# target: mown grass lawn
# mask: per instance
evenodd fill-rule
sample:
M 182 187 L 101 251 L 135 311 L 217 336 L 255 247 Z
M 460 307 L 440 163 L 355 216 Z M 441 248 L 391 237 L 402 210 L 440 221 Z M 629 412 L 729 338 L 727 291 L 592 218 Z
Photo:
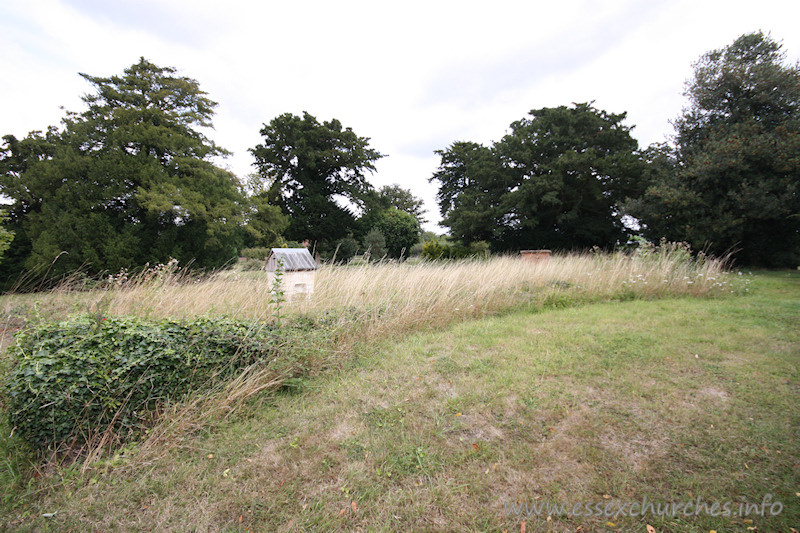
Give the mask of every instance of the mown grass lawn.
M 369 344 L 335 370 L 305 381 L 301 390 L 285 390 L 182 447 L 144 464 L 121 459 L 79 474 L 76 467 L 46 482 L 32 480 L 4 510 L 8 529 L 51 530 L 401 531 L 424 530 L 461 531 L 647 531 L 647 525 L 661 531 L 789 531 L 800 526 L 800 274 L 783 272 L 758 275 L 748 294 L 712 299 L 685 298 L 602 303 L 540 312 L 522 312 L 462 323 L 437 332 L 415 335 L 400 343 Z M 631 502 L 721 502 L 738 514 L 744 501 L 760 505 L 769 493 L 765 516 L 710 516 L 706 513 L 672 516 L 571 516 L 520 512 L 542 503 L 609 506 L 612 513 Z

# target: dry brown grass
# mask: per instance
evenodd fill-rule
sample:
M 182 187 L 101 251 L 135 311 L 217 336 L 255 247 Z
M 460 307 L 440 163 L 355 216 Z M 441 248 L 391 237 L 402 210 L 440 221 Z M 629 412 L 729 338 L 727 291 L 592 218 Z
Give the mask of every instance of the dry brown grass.
M 350 330 L 355 322 L 360 332 L 368 331 L 376 335 L 440 326 L 456 320 L 486 316 L 528 305 L 543 305 L 571 299 L 591 301 L 613 298 L 659 297 L 673 295 L 704 296 L 733 290 L 723 260 L 690 261 L 681 249 L 672 247 L 646 257 L 617 254 L 558 255 L 546 263 L 533 263 L 507 256 L 478 261 L 365 264 L 357 267 L 325 266 L 317 272 L 315 293 L 309 298 L 286 302 L 282 310 L 286 315 L 340 313 Z M 240 319 L 267 321 L 274 319 L 273 277 L 268 273 L 224 271 L 202 278 L 173 267 L 149 270 L 130 279 L 125 276 L 109 277 L 103 288 L 87 291 L 68 282 L 48 293 L 5 296 L 0 300 L 4 316 L 13 317 L 16 310 L 35 307 L 37 312 L 51 318 L 85 311 L 159 318 L 204 315 L 225 315 Z

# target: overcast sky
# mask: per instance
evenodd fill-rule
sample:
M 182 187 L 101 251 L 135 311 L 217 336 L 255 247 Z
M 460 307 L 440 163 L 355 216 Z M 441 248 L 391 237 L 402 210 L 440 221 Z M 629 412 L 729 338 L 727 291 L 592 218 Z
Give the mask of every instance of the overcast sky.
M 503 136 L 511 122 L 522 118 L 532 109 L 595 100 L 595 107 L 614 113 L 627 112 L 627 121 L 641 146 L 664 140 L 672 131 L 669 121 L 677 116 L 685 103 L 682 86 L 692 72 L 692 63 L 709 50 L 725 46 L 744 33 L 763 30 L 782 42 L 790 60 L 800 58 L 800 4 L 797 0 L 723 1 L 684 0 L 510 1 L 349 1 L 125 0 L 0 0 L 0 133 L 21 136 L 59 123 L 66 110 L 82 111 L 80 96 L 92 90 L 78 72 L 99 76 L 119 74 L 142 56 L 158 65 L 176 67 L 181 75 L 192 77 L 219 105 L 210 137 L 234 154 L 223 163 L 242 178 L 253 171 L 249 149 L 260 142 L 259 129 L 277 115 L 307 111 L 322 121 L 337 118 L 385 155 L 371 179 L 375 186 L 397 183 L 425 200 L 431 229 L 442 231 L 434 198 L 436 186 L 427 182 L 440 161 L 433 152 L 461 139 L 489 144 Z

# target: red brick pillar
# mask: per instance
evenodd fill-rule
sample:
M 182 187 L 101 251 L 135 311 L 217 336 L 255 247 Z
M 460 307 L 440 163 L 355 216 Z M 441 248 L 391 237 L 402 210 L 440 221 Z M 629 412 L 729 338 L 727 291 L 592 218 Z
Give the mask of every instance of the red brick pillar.
M 546 263 L 550 261 L 551 257 L 551 250 L 522 250 L 520 253 L 523 260 L 532 262 L 537 263 Z

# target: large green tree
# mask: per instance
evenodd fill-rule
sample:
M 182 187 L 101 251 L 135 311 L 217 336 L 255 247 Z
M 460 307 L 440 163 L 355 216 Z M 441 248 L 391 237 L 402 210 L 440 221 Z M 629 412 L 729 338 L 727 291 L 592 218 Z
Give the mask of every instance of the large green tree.
M 421 226 L 425 221 L 423 216 L 424 210 L 422 200 L 414 195 L 410 190 L 403 188 L 397 184 L 384 186 L 377 190 L 371 190 L 365 195 L 363 206 L 363 212 L 357 221 L 357 229 L 354 233 L 354 237 L 362 238 L 384 218 L 387 211 L 396 210 L 410 215 L 416 222 L 416 233 L 418 234 Z
M 383 186 L 376 191 L 378 201 L 383 209 L 394 208 L 407 213 L 414 217 L 419 226 L 427 222 L 424 216 L 425 210 L 423 200 L 416 196 L 408 189 L 406 189 L 397 184 Z
M 595 108 L 587 102 L 568 107 L 546 108 L 531 111 L 530 116 L 512 124 L 510 133 L 496 146 L 505 166 L 514 178 L 514 187 L 506 196 L 504 205 L 514 247 L 549 248 L 587 248 L 593 246 L 610 247 L 626 239 L 627 230 L 622 219 L 621 204 L 625 198 L 638 192 L 641 186 L 642 164 L 637 142 L 630 134 L 631 128 L 623 124 L 626 114 L 612 114 Z
M 506 213 L 502 204 L 505 196 L 514 185 L 514 176 L 502 164 L 495 150 L 473 142 L 458 141 L 446 149 L 435 151 L 442 158 L 439 167 L 430 180 L 440 182 L 436 198 L 443 218 L 442 225 L 449 227 L 453 237 L 467 244 L 477 241 L 488 241 L 501 248 L 507 227 L 505 223 Z
M 245 181 L 245 193 L 247 197 L 244 207 L 244 244 L 248 247 L 280 247 L 284 245 L 283 234 L 289 223 L 289 217 L 283 213 L 276 196 L 257 174 L 250 174 Z
M 203 267 L 219 266 L 235 256 L 238 225 L 241 215 L 242 192 L 234 175 L 212 164 L 213 158 L 227 154 L 202 133 L 210 125 L 216 103 L 210 100 L 193 79 L 177 75 L 174 68 L 159 67 L 143 58 L 118 76 L 100 77 L 81 74 L 95 90 L 82 98 L 88 107 L 81 113 L 68 113 L 60 130 L 52 128 L 45 134 L 35 132 L 20 140 L 7 135 L 0 156 L 0 191 L 14 201 L 10 208 L 11 222 L 22 235 L 18 255 L 25 256 L 24 266 L 31 269 L 57 260 L 52 270 L 56 273 L 82 267 L 94 272 L 167 260 L 171 257 Z
M 411 247 L 418 243 L 420 232 L 420 226 L 416 219 L 410 214 L 395 208 L 384 209 L 377 218 L 374 228 L 381 232 L 385 239 L 385 245 L 389 256 L 393 258 L 399 258 L 408 257 Z
M 800 66 L 786 63 L 781 44 L 760 32 L 742 35 L 729 46 L 706 53 L 694 66 L 694 76 L 687 83 L 688 106 L 675 123 L 676 135 L 671 163 L 657 157 L 658 170 L 650 173 L 650 185 L 644 194 L 629 204 L 630 212 L 642 221 L 645 234 L 655 238 L 665 236 L 674 240 L 686 240 L 696 249 L 706 249 L 718 255 L 733 251 L 735 259 L 746 264 L 770 266 L 796 266 L 800 261 Z
M 374 162 L 383 156 L 369 146 L 369 139 L 357 136 L 350 127 L 345 129 L 337 119 L 321 123 L 306 111 L 302 117 L 288 113 L 278 116 L 260 130 L 264 142 L 251 149 L 260 176 L 266 182 L 290 219 L 286 234 L 288 239 L 299 241 L 307 239 L 314 241 L 324 250 L 334 248 L 334 244 L 356 228 L 356 218 L 351 209 L 338 200 L 349 202 L 360 208 L 371 188 L 364 172 L 375 172 Z
M 512 124 L 510 133 L 490 148 L 475 143 L 459 142 L 438 153 L 443 160 L 432 179 L 440 182 L 438 198 L 444 225 L 451 227 L 451 235 L 467 243 L 479 240 L 489 241 L 494 249 L 546 248 L 569 249 L 595 246 L 610 247 L 624 239 L 628 230 L 623 222 L 622 201 L 639 191 L 643 166 L 636 141 L 630 136 L 630 128 L 622 124 L 626 114 L 609 114 L 586 103 L 530 111 L 530 116 Z
M 14 236 L 13 232 L 10 231 L 1 226 L 0 227 L 0 262 L 2 262 L 4 256 L 6 251 L 10 246 L 10 245 L 13 240 Z M 4 223 L 7 217 L 4 211 L 0 211 L 0 224 Z

